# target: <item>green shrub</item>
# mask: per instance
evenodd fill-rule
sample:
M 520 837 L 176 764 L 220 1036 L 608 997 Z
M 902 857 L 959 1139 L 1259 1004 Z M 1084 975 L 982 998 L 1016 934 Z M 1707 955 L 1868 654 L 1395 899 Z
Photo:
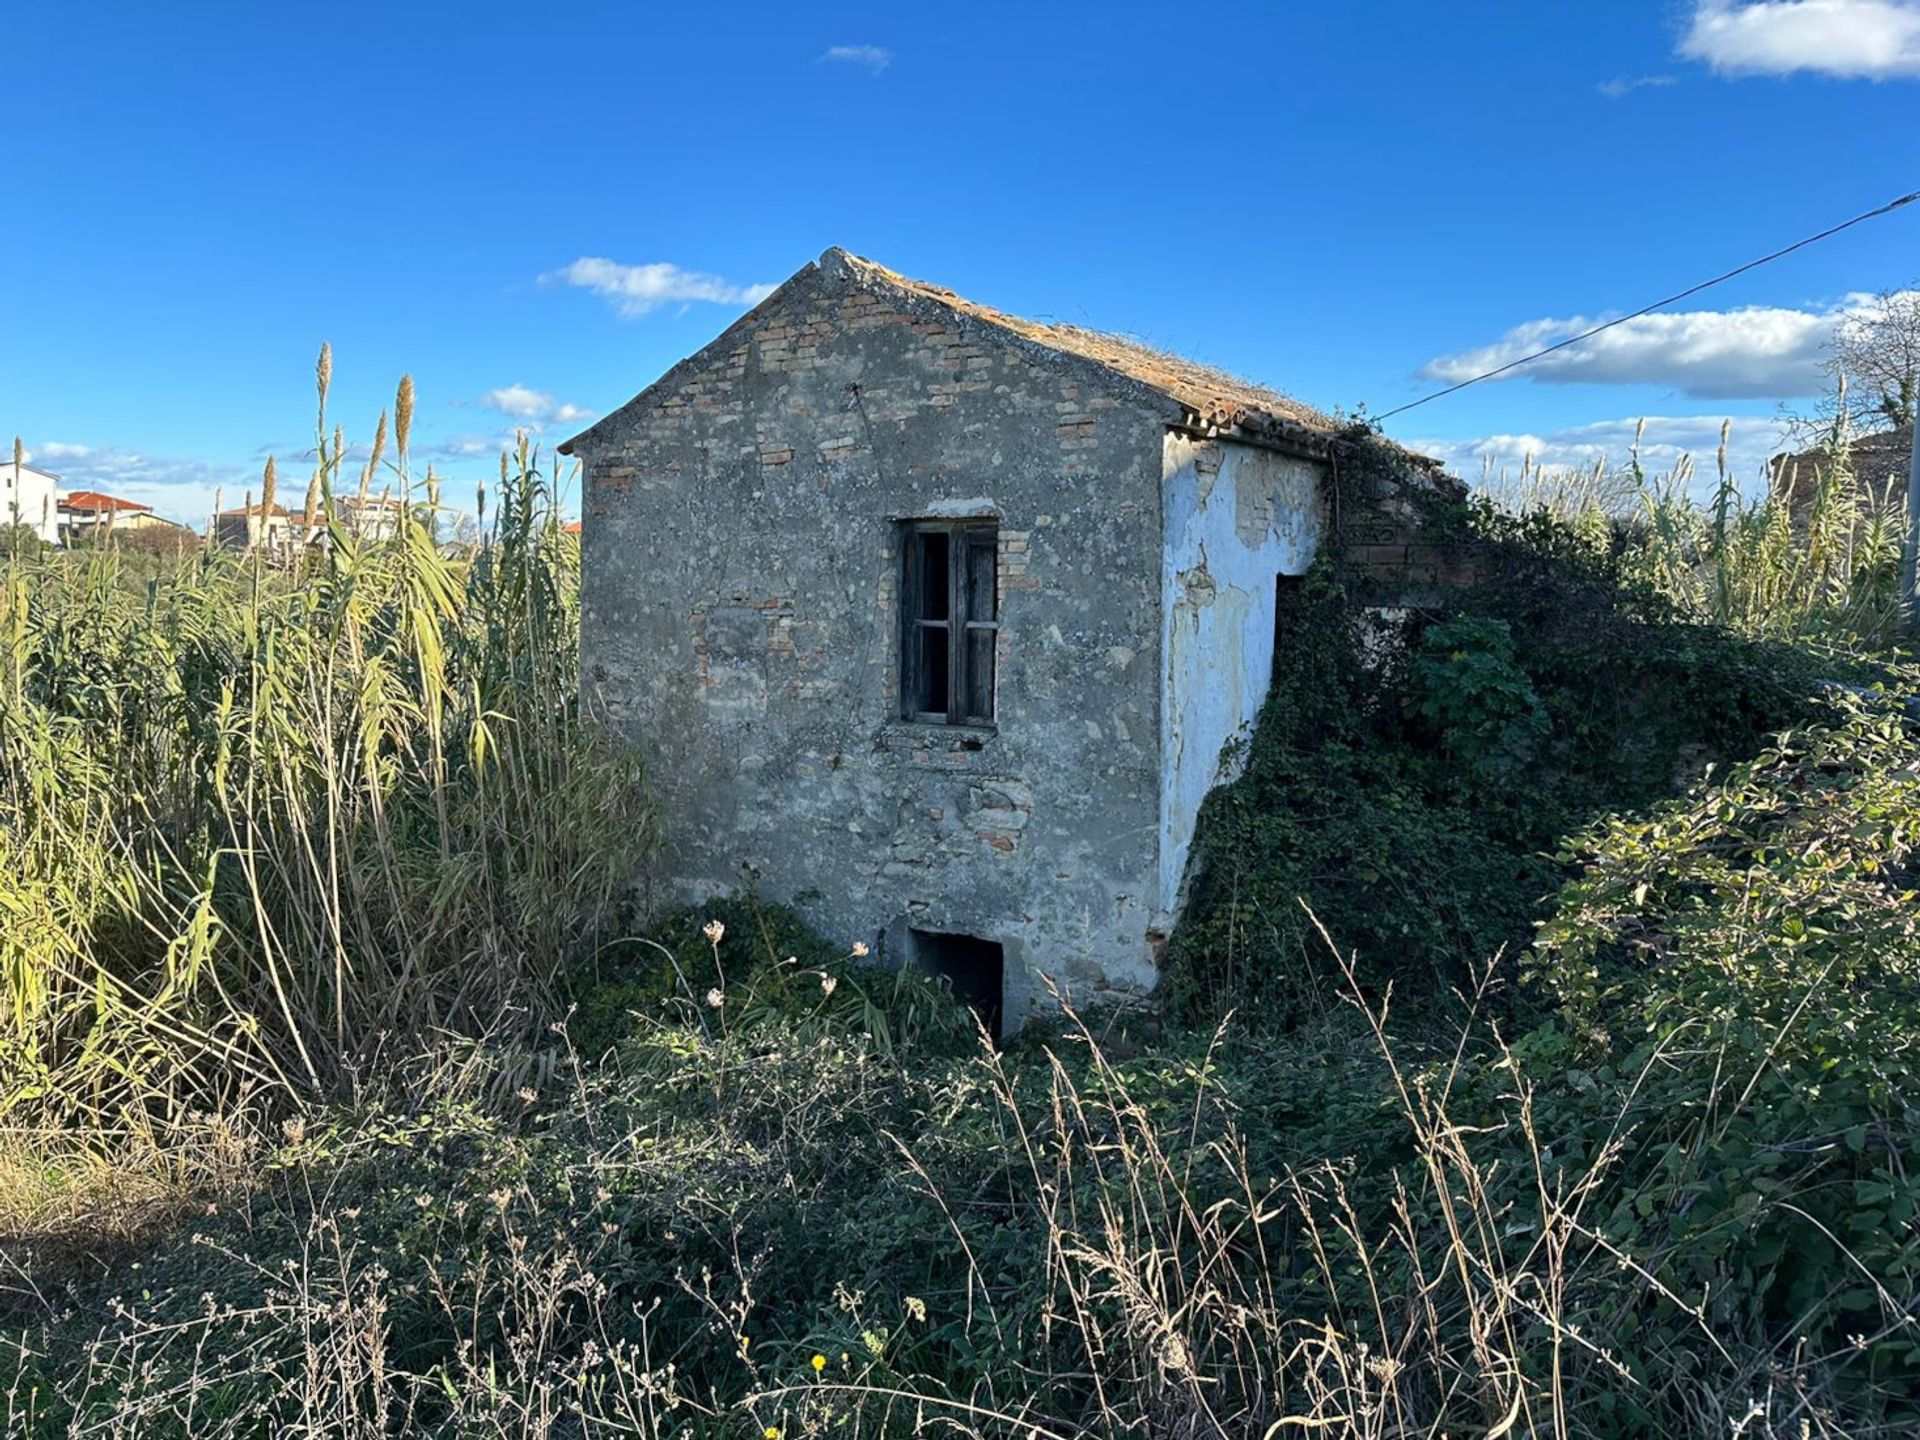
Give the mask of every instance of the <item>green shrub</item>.
M 32 524 L 22 523 L 0 524 L 0 555 L 9 558 L 28 556 L 38 556 L 50 547 L 41 539 L 38 531 Z
M 1533 757 L 1550 728 L 1547 715 L 1528 675 L 1519 663 L 1509 625 L 1500 619 L 1466 615 L 1426 627 L 1408 666 L 1405 710 L 1432 734 L 1443 756 L 1482 775 L 1517 771 Z
M 1609 818 L 1571 848 L 1581 873 L 1557 899 L 1529 966 L 1531 982 L 1553 1003 L 1557 1017 L 1515 1046 L 1520 1062 L 1536 1074 L 1561 1076 L 1537 1115 L 1567 1165 L 1618 1144 L 1616 1179 L 1597 1200 L 1590 1221 L 1638 1267 L 1626 1301 L 1590 1321 L 1612 1325 L 1643 1376 L 1708 1330 L 1731 1351 L 1750 1357 L 1801 1352 L 1829 1357 L 1835 1402 L 1849 1407 L 1920 1394 L 1920 1338 L 1913 1315 L 1920 1265 L 1920 912 L 1913 879 L 1920 854 L 1920 734 L 1894 695 L 1847 703 L 1835 723 L 1800 730 L 1648 816 Z
M 864 953 L 836 946 L 808 927 L 792 909 L 744 892 L 668 912 L 653 923 L 651 937 L 615 942 L 603 948 L 594 963 L 574 970 L 575 1007 L 571 1028 L 575 1043 L 589 1056 L 667 1023 L 740 1026 L 785 1025 L 804 1037 L 864 1035 L 887 1054 L 903 1046 L 920 1053 L 961 1054 L 973 1049 L 978 1031 L 969 1011 L 934 979 L 910 967 L 888 971 L 857 962 Z

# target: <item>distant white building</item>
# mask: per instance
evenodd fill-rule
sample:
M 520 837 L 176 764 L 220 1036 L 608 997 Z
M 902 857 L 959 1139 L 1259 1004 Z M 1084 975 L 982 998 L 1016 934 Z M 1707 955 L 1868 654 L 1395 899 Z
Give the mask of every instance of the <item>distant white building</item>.
M 290 557 L 306 537 L 305 514 L 290 511 L 284 506 L 249 503 L 242 507 L 219 512 L 211 520 L 211 535 L 214 543 L 224 548 L 244 551 L 263 550 L 279 560 Z
M 25 525 L 31 527 L 42 541 L 51 544 L 57 542 L 59 517 L 56 494 L 59 483 L 59 477 L 29 465 L 17 465 L 9 458 L 0 462 L 0 526 Z
M 398 533 L 405 508 L 402 502 L 389 494 L 384 493 L 376 496 L 356 497 L 338 497 L 335 501 L 336 513 L 354 538 L 362 543 L 388 540 Z

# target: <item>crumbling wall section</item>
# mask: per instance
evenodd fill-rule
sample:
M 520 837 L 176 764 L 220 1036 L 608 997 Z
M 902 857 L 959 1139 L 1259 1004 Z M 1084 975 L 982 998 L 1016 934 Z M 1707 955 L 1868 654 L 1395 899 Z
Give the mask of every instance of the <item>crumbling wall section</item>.
M 1278 577 L 1303 575 L 1317 555 L 1327 524 L 1327 473 L 1324 464 L 1267 448 L 1170 432 L 1164 441 L 1164 492 L 1162 764 L 1157 905 L 1165 928 L 1176 914 L 1201 804 L 1210 790 L 1237 777 L 1242 751 L 1268 692 L 1273 668 Z
M 1333 541 L 1346 574 L 1354 583 L 1360 600 L 1372 607 L 1448 609 L 1456 591 L 1483 583 L 1491 560 L 1487 546 L 1464 525 L 1468 487 L 1432 462 L 1398 449 L 1374 435 L 1350 436 L 1337 446 L 1332 460 L 1330 498 Z

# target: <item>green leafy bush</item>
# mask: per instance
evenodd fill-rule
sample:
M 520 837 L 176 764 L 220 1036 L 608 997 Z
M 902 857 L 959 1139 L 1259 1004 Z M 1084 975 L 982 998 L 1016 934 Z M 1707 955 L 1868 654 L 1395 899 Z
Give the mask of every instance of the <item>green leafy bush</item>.
M 575 1043 L 590 1056 L 667 1022 L 740 1025 L 787 1024 L 803 1037 L 865 1035 L 887 1054 L 904 1045 L 922 1053 L 961 1054 L 973 1049 L 977 1030 L 969 1013 L 931 977 L 910 967 L 888 971 L 853 963 L 861 956 L 836 947 L 808 927 L 790 907 L 768 903 L 747 892 L 671 911 L 653 923 L 651 937 L 615 942 L 603 948 L 593 965 L 577 967 L 571 978 L 576 994 L 571 1030 Z
M 1920 734 L 1900 706 L 1883 697 L 1849 702 L 1837 723 L 1789 733 L 1762 754 L 1645 818 L 1613 817 L 1583 838 L 1572 854 L 1582 868 L 1543 926 L 1530 974 L 1560 1018 L 1519 1046 L 1523 1061 L 1592 1077 L 1590 1090 L 1569 1086 L 1542 1119 L 1575 1150 L 1630 1132 L 1619 1178 L 1593 1221 L 1647 1267 L 1650 1310 L 1630 1312 L 1628 1323 L 1646 1344 L 1670 1345 L 1682 1317 L 1657 1291 L 1698 1298 L 1713 1333 L 1762 1349 L 1801 1345 L 1836 1358 L 1835 1385 L 1920 1395 L 1920 1326 L 1911 1308 L 1920 1284 L 1920 947 Z
M 1527 673 L 1520 666 L 1509 626 L 1500 619 L 1465 615 L 1423 629 L 1408 667 L 1405 710 L 1431 732 L 1444 757 L 1482 774 L 1510 772 L 1528 763 L 1549 731 L 1548 717 Z

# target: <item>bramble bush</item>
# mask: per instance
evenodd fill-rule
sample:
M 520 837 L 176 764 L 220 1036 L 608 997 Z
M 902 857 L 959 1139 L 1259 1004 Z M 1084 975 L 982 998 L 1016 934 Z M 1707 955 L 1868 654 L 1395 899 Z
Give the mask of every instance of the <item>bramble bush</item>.
M 1672 1296 L 1698 1307 L 1701 1325 L 1759 1365 L 1788 1363 L 1796 1350 L 1828 1358 L 1834 1389 L 1849 1396 L 1920 1396 L 1920 1174 L 1914 1166 L 1920 1107 L 1920 898 L 1914 885 L 1920 838 L 1920 732 L 1896 693 L 1843 700 L 1834 723 L 1787 732 L 1763 752 L 1645 817 L 1609 817 L 1570 849 L 1579 871 L 1542 925 L 1529 970 L 1556 1017 L 1515 1046 L 1522 1064 L 1567 1077 L 1541 1120 L 1574 1156 L 1624 1129 L 1633 1140 L 1593 1226 L 1640 1258 L 1648 1303 L 1607 1317 L 1641 1352 L 1641 1372 L 1650 1375 L 1682 1314 Z

